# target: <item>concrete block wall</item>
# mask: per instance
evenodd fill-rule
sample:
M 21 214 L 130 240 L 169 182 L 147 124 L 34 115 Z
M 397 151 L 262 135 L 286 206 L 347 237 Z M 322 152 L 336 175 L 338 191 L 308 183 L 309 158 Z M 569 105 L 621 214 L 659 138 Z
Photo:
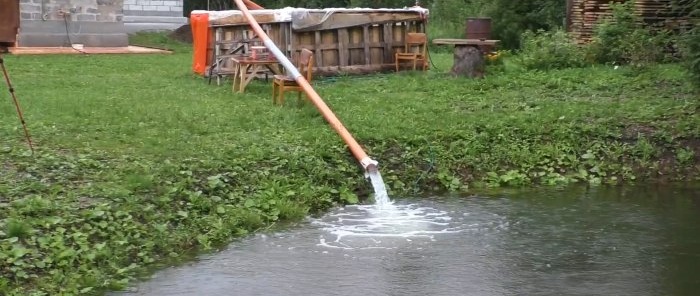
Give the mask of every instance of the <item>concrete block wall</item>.
M 20 16 L 21 20 L 40 20 L 44 21 L 51 20 L 63 20 L 65 12 L 70 21 L 78 21 L 119 22 L 123 16 L 122 6 L 124 0 L 20 0 Z
M 187 23 L 187 19 L 183 15 L 183 0 L 124 0 L 124 21 L 127 32 L 173 30 Z
M 158 0 L 124 0 L 124 10 L 126 14 L 135 15 L 142 14 L 156 16 L 170 16 L 183 17 L 183 0 L 172 0 L 168 1 Z
M 128 46 L 128 39 L 123 22 L 123 10 L 124 0 L 20 0 L 20 31 L 18 41 L 19 46 L 69 46 L 78 43 L 88 46 Z

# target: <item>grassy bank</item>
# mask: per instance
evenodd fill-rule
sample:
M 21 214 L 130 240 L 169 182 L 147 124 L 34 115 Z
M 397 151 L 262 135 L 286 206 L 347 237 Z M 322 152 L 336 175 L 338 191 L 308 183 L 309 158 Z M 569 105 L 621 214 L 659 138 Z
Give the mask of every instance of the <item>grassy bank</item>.
M 292 98 L 284 108 L 271 106 L 271 83 L 253 82 L 244 94 L 232 94 L 230 85 L 207 85 L 206 80 L 190 73 L 191 52 L 183 45 L 167 43 L 177 51 L 169 55 L 8 56 L 6 62 L 39 152 L 29 156 L 9 97 L 0 106 L 0 270 L 0 295 L 45 295 L 91 293 L 122 287 L 139 272 L 158 263 L 176 260 L 194 250 L 204 250 L 279 221 L 294 221 L 341 203 L 355 203 L 368 197 L 371 189 L 348 150 L 310 103 L 299 109 Z M 451 54 L 434 55 L 437 69 L 426 73 L 407 73 L 321 79 L 315 83 L 318 92 L 371 155 L 379 161 L 392 197 L 413 196 L 431 191 L 465 191 L 498 186 L 563 185 L 574 182 L 599 184 L 646 181 L 692 180 L 698 178 L 698 156 L 700 152 L 700 102 L 678 65 L 654 66 L 639 73 L 626 68 L 597 67 L 543 72 L 524 72 L 511 63 L 489 69 L 491 74 L 484 80 L 454 79 L 445 74 L 451 64 Z

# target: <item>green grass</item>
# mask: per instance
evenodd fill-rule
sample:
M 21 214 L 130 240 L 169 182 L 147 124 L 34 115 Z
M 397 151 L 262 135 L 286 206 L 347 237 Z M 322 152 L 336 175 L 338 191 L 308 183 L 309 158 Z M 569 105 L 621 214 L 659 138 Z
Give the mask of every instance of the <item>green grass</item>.
M 0 107 L 0 270 L 0 295 L 94 293 L 123 286 L 141 272 L 162 263 L 187 257 L 191 251 L 213 249 L 237 236 L 283 221 L 293 221 L 336 205 L 366 200 L 371 189 L 346 147 L 310 103 L 298 109 L 291 95 L 286 106 L 272 106 L 271 83 L 253 82 L 244 94 L 232 94 L 230 81 L 218 87 L 191 73 L 191 53 L 187 46 L 153 35 L 141 35 L 139 44 L 175 49 L 172 55 L 120 55 L 6 56 L 6 63 L 38 149 L 36 155 L 29 156 L 9 93 Z M 438 70 L 316 79 L 316 89 L 370 155 L 378 160 L 393 197 L 408 197 L 434 191 L 469 191 L 502 186 L 564 185 L 576 182 L 596 184 L 667 180 L 691 180 L 697 178 L 700 128 L 699 99 L 679 65 L 658 65 L 641 72 L 626 68 L 594 67 L 530 73 L 511 61 L 489 67 L 486 79 L 472 80 L 448 76 L 451 54 L 433 54 Z

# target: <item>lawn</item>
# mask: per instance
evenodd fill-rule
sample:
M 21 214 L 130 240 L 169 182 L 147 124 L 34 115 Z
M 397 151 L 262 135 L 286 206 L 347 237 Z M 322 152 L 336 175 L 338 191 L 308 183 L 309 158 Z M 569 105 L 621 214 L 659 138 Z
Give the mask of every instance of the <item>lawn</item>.
M 174 48 L 173 54 L 133 55 L 6 56 L 6 64 L 38 151 L 30 156 L 15 111 L 4 84 L 0 89 L 5 102 L 0 104 L 0 270 L 0 294 L 18 295 L 96 292 L 123 287 L 137 275 L 158 265 L 185 257 L 193 251 L 211 249 L 234 238 L 278 222 L 294 221 L 340 204 L 367 201 L 371 189 L 347 148 L 310 103 L 298 108 L 291 95 L 284 106 L 272 106 L 271 82 L 253 82 L 243 94 L 233 94 L 229 82 L 218 86 L 192 73 L 189 46 L 156 37 L 156 45 Z M 318 78 L 313 83 L 319 94 L 374 159 L 378 160 L 393 198 L 408 198 L 431 192 L 474 193 L 481 189 L 503 186 L 567 185 L 573 183 L 600 184 L 698 180 L 700 143 L 700 98 L 678 64 L 658 65 L 646 69 L 600 66 L 544 72 L 521 71 L 514 57 L 500 65 L 491 66 L 485 80 L 450 78 L 451 54 L 433 54 L 436 68 L 426 73 L 409 72 Z M 137 43 L 155 41 L 151 35 Z

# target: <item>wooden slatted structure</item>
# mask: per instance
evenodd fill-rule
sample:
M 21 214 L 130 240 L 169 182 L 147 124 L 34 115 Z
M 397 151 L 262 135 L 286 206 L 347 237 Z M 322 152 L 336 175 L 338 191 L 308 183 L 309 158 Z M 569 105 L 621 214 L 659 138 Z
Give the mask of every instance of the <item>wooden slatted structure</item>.
M 682 0 L 678 2 L 673 0 L 568 0 L 568 30 L 579 43 L 586 43 L 591 41 L 596 26 L 603 20 L 612 16 L 611 3 L 623 3 L 629 1 L 634 1 L 633 6 L 636 13 L 646 25 L 659 29 L 666 29 L 674 31 L 683 31 L 692 27 L 692 21 L 688 16 L 688 11 L 683 9 L 691 0 Z M 678 5 L 674 5 L 675 1 Z
M 412 10 L 396 10 L 352 10 L 336 11 L 323 16 L 323 22 L 295 29 L 291 21 L 281 21 L 277 18 L 266 15 L 264 10 L 257 11 L 256 19 L 272 40 L 293 62 L 304 47 L 314 52 L 315 75 L 358 74 L 390 70 L 394 68 L 394 52 L 403 51 L 407 32 L 425 32 L 426 15 Z M 210 27 L 213 37 L 209 42 L 208 65 L 228 52 L 247 53 L 249 45 L 261 45 L 242 16 L 234 15 L 209 21 Z M 229 66 L 226 61 L 222 60 L 221 68 L 225 70 Z

